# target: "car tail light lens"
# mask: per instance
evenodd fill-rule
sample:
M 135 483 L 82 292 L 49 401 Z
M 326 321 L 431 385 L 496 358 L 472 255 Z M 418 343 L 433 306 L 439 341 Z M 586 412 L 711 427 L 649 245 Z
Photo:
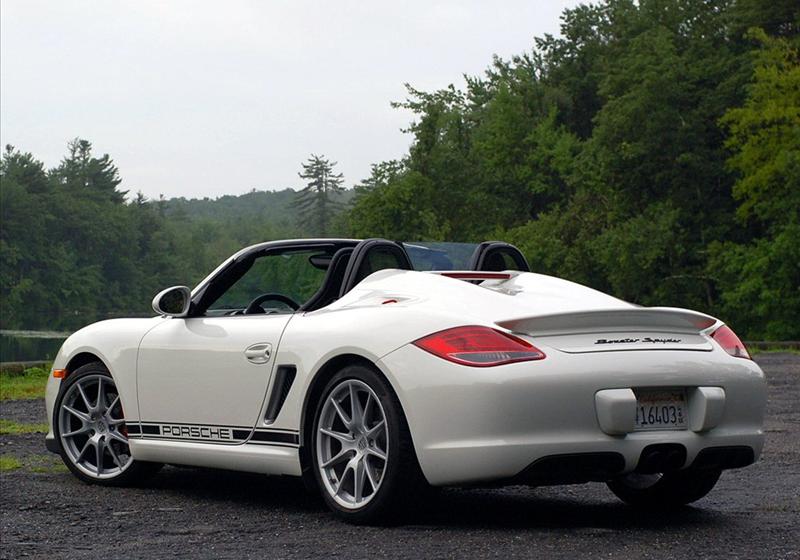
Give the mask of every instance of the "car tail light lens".
M 463 365 L 478 367 L 488 367 L 517 362 L 545 359 L 545 354 L 540 350 L 524 340 L 517 337 L 492 328 L 480 326 L 464 326 L 441 331 L 424 337 L 414 342 L 416 346 L 446 360 Z
M 711 336 L 727 353 L 735 357 L 751 359 L 751 357 L 745 346 L 735 333 L 727 326 L 723 324 L 723 326 L 714 331 Z

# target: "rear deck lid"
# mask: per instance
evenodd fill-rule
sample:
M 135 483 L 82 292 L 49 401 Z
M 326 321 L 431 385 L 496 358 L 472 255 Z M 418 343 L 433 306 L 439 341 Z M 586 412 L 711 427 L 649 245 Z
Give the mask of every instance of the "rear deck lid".
M 710 341 L 702 332 L 715 324 L 716 319 L 700 313 L 681 309 L 665 308 L 629 308 L 614 310 L 598 310 L 558 314 L 499 321 L 498 325 L 515 332 L 535 337 L 540 342 L 562 351 L 572 353 L 644 350 L 682 350 L 711 351 L 713 347 Z

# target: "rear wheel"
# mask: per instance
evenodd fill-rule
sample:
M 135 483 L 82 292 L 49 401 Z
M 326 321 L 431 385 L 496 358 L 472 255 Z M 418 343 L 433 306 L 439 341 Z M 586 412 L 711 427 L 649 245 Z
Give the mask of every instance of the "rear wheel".
M 615 495 L 627 504 L 646 509 L 673 508 L 688 504 L 698 500 L 705 496 L 713 489 L 721 474 L 720 470 L 707 469 L 703 470 L 695 469 L 688 469 L 666 473 L 646 474 L 632 473 L 609 481 L 608 486 Z
M 135 461 L 130 452 L 121 401 L 114 381 L 103 364 L 96 362 L 82 366 L 70 375 L 62 385 L 55 409 L 54 432 L 59 445 L 62 459 L 72 473 L 84 482 L 107 485 L 124 485 L 138 482 L 157 471 L 161 464 Z
M 312 455 L 316 480 L 327 504 L 341 518 L 354 523 L 374 523 L 388 520 L 422 495 L 427 485 L 418 465 L 407 424 L 398 400 L 386 381 L 369 368 L 355 365 L 346 367 L 334 376 L 326 387 L 316 409 L 312 439 Z

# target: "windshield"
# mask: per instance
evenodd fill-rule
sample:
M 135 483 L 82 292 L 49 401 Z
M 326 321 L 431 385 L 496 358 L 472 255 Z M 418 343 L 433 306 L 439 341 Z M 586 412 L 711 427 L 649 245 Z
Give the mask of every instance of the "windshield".
M 415 270 L 421 271 L 436 270 L 468 270 L 470 258 L 477 247 L 477 244 L 469 243 L 437 242 L 405 242 L 403 245 L 410 259 Z

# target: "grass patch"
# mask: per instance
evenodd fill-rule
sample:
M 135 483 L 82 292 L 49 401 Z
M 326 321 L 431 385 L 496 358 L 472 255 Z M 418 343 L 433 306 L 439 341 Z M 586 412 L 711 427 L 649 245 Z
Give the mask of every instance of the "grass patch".
M 44 474 L 50 474 L 65 473 L 69 470 L 57 454 L 48 454 L 46 455 L 34 455 L 27 457 L 23 463 L 23 467 L 30 472 Z
M 21 468 L 22 464 L 16 457 L 5 455 L 0 457 L 0 471 L 9 471 Z
M 15 374 L 4 372 L 0 372 L 0 401 L 5 400 L 16 400 L 44 398 L 45 388 L 49 374 L 49 369 L 39 368 L 28 368 L 21 373 Z
M 792 347 L 771 346 L 766 348 L 752 347 L 748 346 L 747 349 L 750 354 L 754 356 L 759 354 L 780 353 L 786 353 L 796 355 L 800 355 L 800 349 Z
M 49 426 L 45 423 L 38 423 L 32 424 L 24 423 L 20 423 L 8 420 L 0 419 L 0 435 L 12 435 L 38 433 L 47 433 Z
M 22 460 L 11 455 L 6 455 L 0 456 L 0 471 L 9 471 L 22 469 L 33 473 L 48 474 L 55 474 L 68 472 L 67 468 L 57 455 L 47 454 L 49 455 L 31 455 L 26 457 Z

